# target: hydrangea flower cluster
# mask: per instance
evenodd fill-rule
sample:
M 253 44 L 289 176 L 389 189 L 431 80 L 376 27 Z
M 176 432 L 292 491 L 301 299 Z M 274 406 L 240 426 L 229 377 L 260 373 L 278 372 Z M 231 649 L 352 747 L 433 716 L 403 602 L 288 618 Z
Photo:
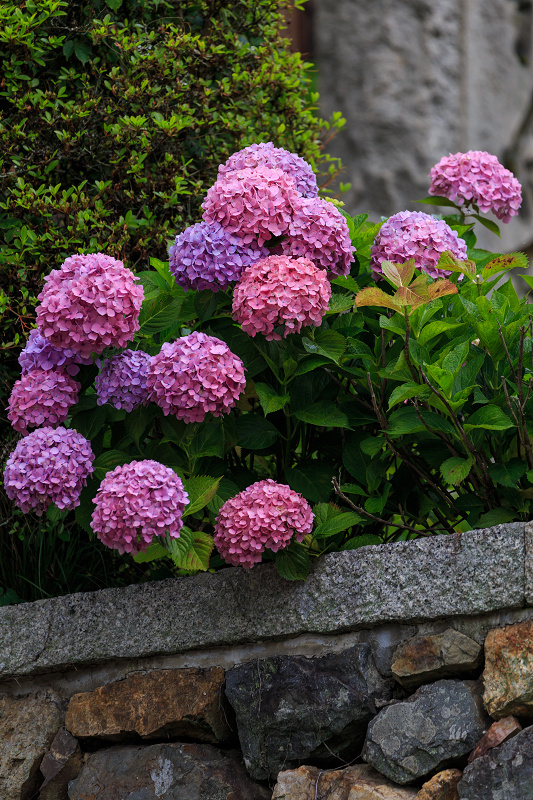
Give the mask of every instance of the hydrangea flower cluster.
M 210 224 L 204 221 L 187 228 L 175 238 L 175 244 L 169 248 L 169 268 L 177 283 L 185 289 L 203 290 L 209 289 L 215 292 L 227 289 L 230 284 L 238 280 L 243 269 L 268 254 L 268 249 L 253 242 L 248 243 L 223 227 L 217 221 Z
M 36 369 L 47 370 L 54 370 L 60 367 L 71 376 L 75 376 L 79 371 L 80 365 L 90 365 L 92 361 L 91 357 L 83 358 L 71 349 L 60 349 L 53 346 L 37 329 L 33 329 L 24 347 L 19 356 L 18 361 L 24 374 Z
M 91 526 L 103 544 L 122 553 L 136 554 L 145 551 L 155 537 L 168 535 L 172 538 L 178 538 L 183 524 L 182 515 L 189 498 L 181 480 L 172 469 L 152 460 L 142 460 L 116 467 L 105 476 L 93 501 L 95 505 Z
M 95 380 L 95 385 L 97 393 L 97 405 L 108 403 L 117 409 L 123 409 L 129 412 L 142 405 L 147 405 L 149 398 L 149 393 L 146 383 L 151 356 L 143 351 L 127 349 L 104 361 L 102 368 Z
M 260 247 L 273 236 L 279 236 L 287 233 L 292 216 L 293 208 L 299 198 L 292 179 L 282 170 L 265 167 L 258 167 L 254 169 L 246 168 L 221 175 L 208 191 L 202 206 L 204 220 L 211 224 L 218 222 L 230 233 L 234 233 L 243 239 L 245 244 L 256 243 Z
M 351 243 L 348 226 L 345 218 L 333 204 L 323 199 L 303 199 L 296 205 L 289 227 L 288 236 L 282 243 L 282 250 L 285 255 L 296 257 L 303 256 L 311 260 L 319 267 L 326 270 L 331 277 L 349 274 L 355 248 Z
M 94 456 L 89 442 L 79 433 L 72 429 L 44 427 L 34 431 L 20 441 L 8 459 L 4 473 L 4 484 L 7 495 L 23 512 L 34 511 L 39 517 L 51 503 L 62 509 L 72 509 L 79 505 L 80 493 L 93 469 Z
M 434 278 L 450 275 L 450 271 L 437 269 L 436 266 L 442 253 L 450 250 L 458 259 L 465 260 L 467 256 L 466 243 L 443 220 L 439 220 L 423 212 L 404 211 L 391 216 L 381 227 L 371 248 L 371 267 L 377 277 L 382 274 L 381 262 L 387 260 L 401 264 L 414 257 L 416 267 Z
M 232 353 L 226 343 L 215 337 L 199 332 L 194 332 L 171 343 L 164 343 L 159 354 L 152 357 L 148 371 L 147 386 L 151 394 L 151 399 L 163 409 L 165 415 L 172 414 L 186 423 L 202 422 L 208 412 L 218 417 L 229 412 L 244 389 L 246 382 L 242 360 Z
M 81 387 L 79 383 L 71 378 L 68 374 L 55 370 L 47 370 L 38 369 L 24 374 L 14 385 L 7 408 L 7 415 L 14 429 L 24 434 L 28 434 L 28 428 L 59 424 L 67 418 L 70 407 L 78 401 L 78 393 Z
M 301 157 L 282 148 L 277 147 L 271 142 L 266 143 L 253 144 L 231 155 L 225 164 L 219 166 L 218 171 L 219 176 L 232 171 L 248 168 L 267 167 L 281 170 L 289 175 L 294 182 L 296 190 L 300 195 L 306 198 L 318 197 L 318 188 L 316 178 L 311 166 Z
M 45 279 L 45 286 L 38 298 L 41 302 L 37 309 L 37 325 L 39 332 L 58 348 L 69 348 L 83 357 L 88 357 L 93 352 L 99 354 L 107 347 L 124 347 L 139 328 L 138 318 L 143 298 L 143 288 L 136 284 L 137 278 L 121 262 L 101 253 L 85 255 L 75 255 L 66 259 L 59 270 L 53 270 Z
M 231 565 L 250 568 L 261 560 L 263 553 L 267 548 L 275 552 L 289 545 L 293 536 L 300 543 L 312 529 L 314 515 L 307 501 L 288 486 L 277 483 L 271 479 L 257 482 L 224 503 L 216 519 L 214 541 L 222 558 Z
M 317 268 L 311 261 L 305 258 L 290 258 L 286 256 L 270 256 L 246 268 L 235 288 L 233 298 L 233 316 L 240 324 L 243 330 L 251 336 L 261 333 L 269 340 L 282 339 L 275 327 L 282 326 L 284 338 L 290 333 L 298 333 L 304 325 L 319 325 L 327 309 L 331 293 L 331 287 L 325 271 Z
M 475 203 L 482 212 L 492 211 L 496 217 L 506 223 L 510 221 L 511 217 L 517 214 L 522 202 L 521 185 L 511 172 L 500 164 L 496 156 L 484 151 L 469 151 L 465 153 L 458 153 L 444 157 L 431 169 L 429 194 L 446 197 L 461 206 Z

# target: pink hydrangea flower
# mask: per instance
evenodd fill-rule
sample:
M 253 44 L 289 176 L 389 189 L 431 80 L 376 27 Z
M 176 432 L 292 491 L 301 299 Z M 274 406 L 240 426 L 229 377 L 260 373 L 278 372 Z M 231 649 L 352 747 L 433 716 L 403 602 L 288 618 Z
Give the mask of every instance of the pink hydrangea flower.
M 272 236 L 279 236 L 287 233 L 293 210 L 293 206 L 300 200 L 292 180 L 283 170 L 258 167 L 254 169 L 247 168 L 222 174 L 208 191 L 202 206 L 204 210 L 203 219 L 210 224 L 217 222 L 230 233 L 234 233 L 243 239 L 245 243 L 256 243 L 260 247 Z
M 81 386 L 67 374 L 57 370 L 47 370 L 38 369 L 24 374 L 14 385 L 7 408 L 7 415 L 14 429 L 24 434 L 28 434 L 28 428 L 59 424 L 65 421 L 69 412 L 69 408 L 78 401 L 78 393 Z
M 246 168 L 268 167 L 281 170 L 289 175 L 294 182 L 297 192 L 302 196 L 308 198 L 318 196 L 318 189 L 316 177 L 309 163 L 296 154 L 275 146 L 272 142 L 253 144 L 231 155 L 225 164 L 219 166 L 218 171 L 219 176 L 225 175 L 229 172 Z
M 263 257 L 267 256 L 269 252 L 266 247 L 260 247 L 254 242 L 247 244 L 238 236 L 229 232 L 218 223 L 210 224 L 204 221 L 189 227 L 175 238 L 175 244 L 169 248 L 169 268 L 177 283 L 186 289 L 202 290 L 209 289 L 215 292 L 227 289 L 230 284 L 238 280 L 243 269 Z
M 295 206 L 287 237 L 282 243 L 282 253 L 295 258 L 301 256 L 309 259 L 322 269 L 326 269 L 331 277 L 349 274 L 355 248 L 351 243 L 347 221 L 340 212 L 332 203 L 320 198 L 310 199 L 303 199 Z
M 101 369 L 95 380 L 95 386 L 97 393 L 97 404 L 102 405 L 107 403 L 118 409 L 123 409 L 129 412 L 142 405 L 146 405 L 149 401 L 149 393 L 146 383 L 148 370 L 151 358 L 149 354 L 139 350 L 135 351 L 126 348 L 122 353 L 116 354 L 105 360 Z
M 116 467 L 105 476 L 93 501 L 95 505 L 91 526 L 103 544 L 122 553 L 136 554 L 145 551 L 155 537 L 179 538 L 182 525 L 182 514 L 188 502 L 188 495 L 181 480 L 172 469 L 152 460 L 142 460 Z
M 450 271 L 437 269 L 436 266 L 442 253 L 450 250 L 458 259 L 465 260 L 467 256 L 466 243 L 443 220 L 439 220 L 423 212 L 404 211 L 391 216 L 381 227 L 371 248 L 371 267 L 377 278 L 382 273 L 381 262 L 386 260 L 401 264 L 413 257 L 417 268 L 435 278 L 450 275 Z
M 85 255 L 74 255 L 66 259 L 59 270 L 53 270 L 45 279 L 45 286 L 38 298 L 41 302 L 37 309 L 37 325 L 39 332 L 58 348 L 68 348 L 83 357 L 88 357 L 92 352 L 99 354 L 107 347 L 125 347 L 139 328 L 138 318 L 143 298 L 143 288 L 136 283 L 138 278 L 118 260 L 101 253 Z
M 46 370 L 53 370 L 60 369 L 74 377 L 79 371 L 80 365 L 91 365 L 93 360 L 89 357 L 83 358 L 70 349 L 60 349 L 53 346 L 37 329 L 33 329 L 18 359 L 23 374 L 37 369 Z
M 202 422 L 208 412 L 217 417 L 226 414 L 232 409 L 245 387 L 244 365 L 240 359 L 232 353 L 226 343 L 215 337 L 199 332 L 194 332 L 171 343 L 164 343 L 159 354 L 152 357 L 147 377 L 147 386 L 151 394 L 151 399 L 163 409 L 165 415 L 172 414 L 188 423 Z
M 461 206 L 476 204 L 482 212 L 492 211 L 496 217 L 506 223 L 510 221 L 511 217 L 517 214 L 522 202 L 521 185 L 511 172 L 500 164 L 496 156 L 484 151 L 469 151 L 444 157 L 431 169 L 429 194 L 446 197 Z
M 275 552 L 289 545 L 293 536 L 300 543 L 312 529 L 314 515 L 307 501 L 288 486 L 277 483 L 271 479 L 257 482 L 224 503 L 220 510 L 215 522 L 214 542 L 222 558 L 229 564 L 249 568 L 261 561 L 262 555 L 267 548 Z
M 290 258 L 286 256 L 270 256 L 246 268 L 235 288 L 233 298 L 233 317 L 251 337 L 261 332 L 268 340 L 281 339 L 280 333 L 275 330 L 278 326 L 282 327 L 284 338 L 290 333 L 298 333 L 303 326 L 310 325 L 319 326 L 327 309 L 331 293 L 331 287 L 325 271 L 318 268 L 306 258 Z
M 34 511 L 39 517 L 51 503 L 62 509 L 72 509 L 79 505 L 80 493 L 93 469 L 94 456 L 89 441 L 76 431 L 71 429 L 44 427 L 34 431 L 20 441 L 8 459 L 3 476 L 5 489 L 8 496 L 24 512 Z

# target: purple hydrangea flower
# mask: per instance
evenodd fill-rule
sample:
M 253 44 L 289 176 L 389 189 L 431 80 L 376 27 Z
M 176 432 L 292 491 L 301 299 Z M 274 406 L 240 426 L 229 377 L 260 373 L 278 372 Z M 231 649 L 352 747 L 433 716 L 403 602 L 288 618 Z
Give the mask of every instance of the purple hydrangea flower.
M 311 260 L 320 268 L 328 271 L 330 277 L 349 274 L 355 248 L 351 243 L 348 226 L 345 218 L 332 203 L 320 198 L 302 200 L 295 206 L 287 237 L 282 243 L 283 254 L 296 258 L 302 256 Z
M 382 274 L 381 262 L 386 260 L 401 264 L 413 258 L 417 268 L 435 278 L 450 275 L 450 271 L 437 269 L 436 266 L 443 252 L 450 251 L 460 260 L 467 259 L 466 243 L 443 220 L 439 220 L 423 212 L 404 211 L 391 216 L 381 227 L 371 248 L 371 267 L 377 278 Z
M 20 441 L 8 459 L 4 473 L 4 484 L 7 495 L 24 512 L 34 511 L 39 517 L 53 502 L 59 509 L 72 509 L 79 505 L 80 493 L 93 469 L 92 463 L 94 458 L 90 443 L 79 433 L 72 429 L 44 427 L 34 431 Z
M 232 353 L 226 343 L 215 337 L 199 332 L 194 332 L 171 343 L 164 343 L 159 354 L 152 357 L 147 378 L 147 386 L 151 393 L 151 399 L 163 409 L 165 415 L 172 414 L 188 423 L 202 422 L 208 412 L 215 416 L 220 416 L 229 412 L 245 387 L 244 366 L 240 358 Z
M 155 537 L 179 538 L 182 525 L 182 515 L 189 498 L 181 480 L 172 469 L 152 460 L 142 460 L 119 466 L 106 474 L 93 501 L 95 505 L 91 526 L 103 544 L 122 553 L 136 554 L 145 551 Z
M 219 166 L 218 171 L 219 176 L 229 172 L 246 168 L 256 168 L 262 166 L 275 169 L 280 169 L 289 175 L 294 182 L 296 190 L 301 196 L 309 198 L 317 197 L 318 193 L 317 180 L 311 166 L 301 157 L 282 148 L 277 147 L 271 142 L 265 143 L 253 144 L 233 154 L 224 164 Z
M 68 374 L 55 370 L 44 370 L 38 369 L 24 374 L 15 382 L 10 397 L 7 409 L 7 415 L 14 429 L 24 434 L 28 434 L 28 428 L 59 424 L 65 421 L 68 415 L 70 407 L 78 401 L 78 393 L 81 387 L 79 383 L 71 378 Z
M 19 356 L 18 361 L 24 374 L 37 369 L 46 370 L 55 370 L 60 367 L 71 376 L 75 376 L 79 371 L 80 365 L 91 365 L 93 360 L 89 357 L 84 358 L 69 348 L 61 349 L 54 347 L 37 329 L 33 329 L 24 347 Z
M 521 185 L 511 172 L 500 164 L 496 156 L 484 151 L 469 151 L 444 157 L 431 169 L 429 194 L 446 197 L 461 206 L 475 203 L 482 212 L 492 211 L 496 217 L 506 223 L 510 221 L 511 217 L 517 214 L 522 202 Z
M 122 353 L 116 354 L 104 361 L 100 372 L 95 379 L 95 385 L 97 393 L 97 405 L 108 403 L 117 409 L 123 409 L 129 412 L 142 405 L 146 405 L 149 401 L 149 393 L 146 382 L 151 356 L 143 351 L 126 349 Z
M 204 221 L 187 228 L 176 237 L 175 244 L 169 248 L 169 267 L 177 283 L 186 289 L 202 290 L 209 289 L 215 292 L 227 289 L 230 284 L 238 280 L 243 269 L 268 254 L 267 247 L 259 247 L 254 241 L 248 244 L 242 239 L 226 230 L 217 222 L 210 224 Z

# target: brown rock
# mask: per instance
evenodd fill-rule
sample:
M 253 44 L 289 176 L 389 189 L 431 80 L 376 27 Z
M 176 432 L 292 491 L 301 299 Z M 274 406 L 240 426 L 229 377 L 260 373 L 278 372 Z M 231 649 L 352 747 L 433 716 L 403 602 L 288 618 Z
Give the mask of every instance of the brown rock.
M 485 689 L 483 700 L 488 712 L 495 720 L 510 715 L 533 717 L 533 621 L 525 621 L 488 632 L 485 642 L 485 668 L 483 676 Z
M 473 751 L 468 758 L 468 763 L 484 755 L 490 749 L 497 746 L 511 738 L 521 731 L 522 727 L 516 718 L 512 716 L 508 716 L 494 722 Z
M 415 800 L 459 800 L 459 796 L 457 788 L 458 783 L 462 776 L 462 771 L 455 769 L 449 769 L 438 773 L 427 782 L 423 784 L 422 788 L 416 796 Z
M 416 800 L 416 789 L 402 788 L 390 782 L 367 764 L 352 766 L 338 770 L 321 770 L 315 767 L 303 766 L 298 769 L 280 772 L 271 800 Z
M 453 677 L 467 674 L 479 667 L 482 661 L 482 648 L 473 640 L 452 628 L 448 628 L 444 633 L 422 637 L 414 637 L 403 644 L 396 650 L 392 666 L 393 677 L 402 685 L 407 688 L 413 688 L 425 683 L 445 677 Z
M 207 669 L 194 668 L 155 670 L 143 674 L 139 673 L 133 674 L 122 680 L 107 684 L 91 692 L 74 695 L 71 699 L 68 707 L 65 724 L 70 733 L 80 738 L 93 737 L 113 741 L 132 739 L 137 735 L 147 739 L 168 736 L 176 737 L 180 736 L 210 742 L 219 742 L 228 739 L 231 733 L 226 714 L 226 706 L 222 690 L 224 682 L 224 670 L 218 666 Z
M 69 800 L 123 800 L 127 798 L 144 800 L 270 800 L 270 791 L 252 781 L 247 775 L 240 753 L 233 751 L 222 751 L 208 744 L 188 744 L 170 743 L 132 746 L 117 746 L 91 753 L 78 776 L 69 786 Z
M 64 728 L 61 728 L 56 735 L 49 750 L 45 755 L 39 769 L 45 779 L 39 790 L 39 800 L 68 800 L 68 783 L 78 775 L 83 763 L 83 759 L 78 741 Z
M 34 796 L 40 782 L 39 766 L 54 737 L 63 721 L 63 713 L 60 698 L 47 691 L 21 697 L 12 697 L 8 695 L 0 695 L 0 799 L 5 800 L 27 800 Z

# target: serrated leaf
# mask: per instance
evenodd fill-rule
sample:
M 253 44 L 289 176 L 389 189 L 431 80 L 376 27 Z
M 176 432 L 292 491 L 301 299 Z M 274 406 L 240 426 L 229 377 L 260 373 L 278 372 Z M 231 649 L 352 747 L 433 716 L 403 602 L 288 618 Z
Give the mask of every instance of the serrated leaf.
M 137 563 L 146 563 L 166 557 L 169 557 L 169 552 L 167 548 L 158 543 L 154 543 L 149 545 L 146 551 L 133 556 L 133 560 Z
M 150 336 L 169 328 L 178 321 L 182 303 L 181 298 L 174 298 L 167 294 L 161 294 L 153 300 L 143 304 L 139 318 L 140 329 L 137 335 L 141 337 Z
M 492 509 L 492 510 L 482 515 L 478 520 L 476 524 L 476 529 L 492 527 L 493 526 L 516 520 L 518 514 L 511 512 L 509 509 L 501 508 Z
M 113 470 L 116 466 L 128 463 L 133 459 L 133 456 L 118 450 L 110 450 L 100 454 L 93 462 L 94 472 L 94 477 L 99 480 L 102 480 L 109 471 Z
M 523 253 L 519 252 L 515 252 L 504 255 L 501 255 L 491 260 L 482 270 L 482 276 L 484 279 L 491 278 L 501 272 L 517 268 L 527 269 L 529 265 L 527 256 Z
M 335 427 L 350 428 L 347 416 L 334 405 L 331 401 L 324 400 L 313 404 L 295 412 L 294 415 L 300 421 L 323 427 Z
M 285 480 L 293 490 L 301 494 L 310 502 L 327 502 L 333 489 L 331 481 L 335 473 L 333 468 L 321 462 L 315 461 L 304 462 L 295 467 L 285 469 Z
M 224 503 L 235 496 L 239 491 L 239 487 L 235 483 L 228 479 L 223 477 L 220 482 L 219 486 L 215 495 L 208 504 L 207 507 L 212 513 L 217 514 Z
M 152 405 L 138 407 L 128 414 L 124 421 L 125 429 L 132 437 L 138 446 L 141 437 L 156 415 L 161 412 Z
M 488 468 L 488 473 L 494 483 L 504 486 L 515 488 L 520 480 L 527 473 L 527 464 L 520 459 L 512 459 L 511 461 L 499 464 L 490 464 Z
M 458 258 L 450 251 L 445 251 L 440 257 L 437 266 L 438 269 L 442 269 L 467 275 L 471 279 L 475 277 L 477 271 L 476 264 L 470 260 L 462 260 Z
M 384 307 L 389 308 L 394 311 L 401 311 L 401 305 L 392 297 L 376 287 L 367 287 L 359 292 L 356 296 L 354 302 L 354 307 L 359 308 L 367 306 L 376 307 Z
M 342 293 L 332 293 L 326 312 L 326 315 L 345 312 L 352 308 L 353 304 L 353 297 L 354 296 Z
M 407 382 L 397 387 L 393 390 L 389 399 L 388 410 L 392 408 L 396 405 L 403 402 L 408 399 L 414 397 L 426 397 L 431 393 L 429 388 L 425 385 L 419 385 L 412 382 Z
M 378 545 L 382 544 L 380 537 L 372 534 L 363 534 L 361 535 L 350 539 L 339 548 L 340 551 L 344 551 L 356 549 L 363 546 Z
M 346 346 L 346 338 L 336 330 L 316 330 L 314 337 L 314 341 L 306 337 L 302 337 L 302 343 L 306 351 L 311 354 L 316 354 L 326 356 L 337 363 L 343 354 Z
M 150 264 L 164 279 L 167 285 L 171 287 L 175 286 L 175 282 L 174 278 L 170 272 L 169 266 L 169 262 L 164 262 L 159 259 L 152 257 L 150 260 Z
M 401 264 L 385 260 L 381 264 L 381 269 L 385 277 L 389 279 L 396 287 L 407 287 L 413 277 L 415 268 L 415 263 L 414 259 L 409 259 L 409 260 Z
M 420 344 L 424 345 L 434 337 L 443 333 L 451 333 L 455 331 L 459 328 L 464 327 L 466 323 L 451 323 L 447 321 L 434 321 L 423 327 L 418 338 Z
M 340 276 L 331 280 L 331 284 L 347 289 L 355 293 L 359 291 L 359 286 L 355 279 L 348 275 L 349 276 Z
M 457 457 L 452 457 L 441 464 L 440 471 L 445 481 L 452 485 L 458 485 L 467 477 L 471 470 L 473 463 L 473 458 L 464 459 Z
M 335 535 L 356 525 L 364 521 L 363 517 L 354 512 L 341 512 L 341 513 L 330 519 L 317 525 L 312 535 L 317 538 L 322 537 L 326 537 Z
M 429 293 L 429 286 L 420 287 L 420 291 L 415 291 L 410 287 L 400 286 L 397 291 L 394 297 L 395 301 L 401 306 L 411 306 L 415 308 L 429 301 L 430 298 Z
M 238 417 L 236 421 L 237 435 L 237 443 L 239 446 L 252 451 L 265 449 L 273 445 L 279 436 L 279 432 L 275 426 L 269 421 L 257 414 L 250 413 Z
M 265 383 L 255 383 L 255 389 L 265 416 L 276 411 L 280 410 L 290 401 L 290 394 L 279 395 L 270 387 Z
M 385 442 L 384 438 L 377 436 L 379 437 L 370 437 L 361 441 L 360 446 L 361 450 L 368 455 L 373 457 L 382 451 Z
M 282 577 L 289 581 L 304 580 L 307 578 L 310 568 L 310 559 L 308 554 L 303 545 L 293 541 L 288 547 L 276 553 L 275 561 L 276 569 Z
M 214 543 L 213 536 L 207 533 L 199 531 L 193 533 L 193 540 L 185 558 L 182 562 L 182 568 L 188 571 L 208 571 L 210 558 L 214 548 Z
M 489 404 L 483 406 L 474 412 L 468 419 L 463 426 L 465 433 L 476 428 L 491 430 L 506 430 L 515 426 L 513 421 L 497 406 Z
M 185 489 L 189 498 L 189 503 L 183 513 L 183 518 L 195 513 L 203 508 L 212 500 L 216 493 L 222 477 L 216 479 L 208 476 L 195 476 L 185 481 Z
M 194 436 L 190 441 L 189 446 L 189 451 L 192 457 L 196 459 L 202 457 L 213 456 L 222 457 L 224 453 L 225 440 L 224 435 L 224 429 L 221 420 L 215 420 L 202 423 Z

